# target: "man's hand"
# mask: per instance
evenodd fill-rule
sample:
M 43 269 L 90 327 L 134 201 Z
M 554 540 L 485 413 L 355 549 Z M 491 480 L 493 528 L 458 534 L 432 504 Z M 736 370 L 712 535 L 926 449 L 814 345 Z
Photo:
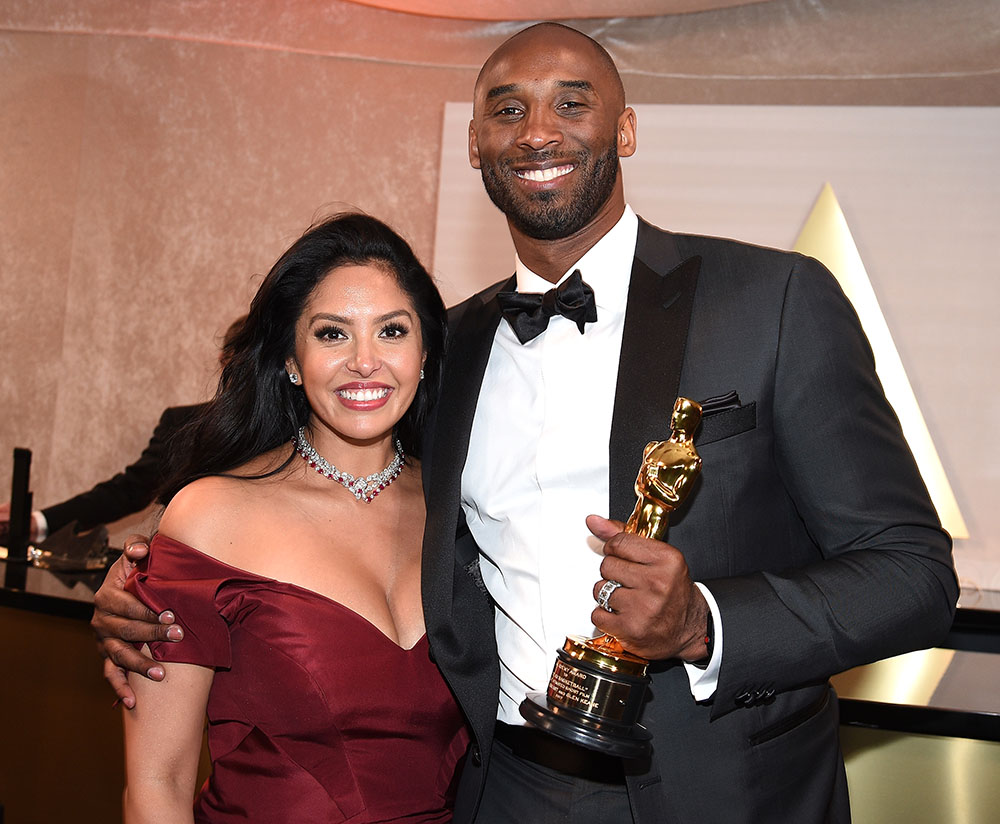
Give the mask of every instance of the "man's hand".
M 622 586 L 615 590 L 609 600 L 610 612 L 599 606 L 592 613 L 592 622 L 601 631 L 616 637 L 628 651 L 651 660 L 677 658 L 691 663 L 706 658 L 705 634 L 707 626 L 708 606 L 701 592 L 691 579 L 684 556 L 672 545 L 623 532 L 623 524 L 591 514 L 587 519 L 587 526 L 595 536 L 605 541 L 604 550 L 605 556 L 600 569 L 603 579 L 594 585 L 595 601 L 605 580 L 621 582 Z
M 183 637 L 183 629 L 174 623 L 174 614 L 168 610 L 157 615 L 124 589 L 125 582 L 135 563 L 149 553 L 148 538 L 141 536 L 129 536 L 125 543 L 125 553 L 111 566 L 101 587 L 95 594 L 95 609 L 91 624 L 97 636 L 98 650 L 104 658 L 104 675 L 124 705 L 130 709 L 135 706 L 135 696 L 127 680 L 126 670 L 136 672 L 158 682 L 164 678 L 164 671 L 161 665 L 136 650 L 132 643 L 159 641 L 180 641 Z

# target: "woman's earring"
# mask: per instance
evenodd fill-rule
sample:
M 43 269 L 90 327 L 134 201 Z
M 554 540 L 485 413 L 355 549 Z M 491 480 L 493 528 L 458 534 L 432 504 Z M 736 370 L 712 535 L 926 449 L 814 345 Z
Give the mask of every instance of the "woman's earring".
M 425 376 L 424 370 L 425 369 L 421 368 L 419 377 L 421 381 L 422 380 L 423 380 Z
M 288 374 L 288 378 L 293 385 L 298 385 L 300 380 L 298 374 L 293 372 Z

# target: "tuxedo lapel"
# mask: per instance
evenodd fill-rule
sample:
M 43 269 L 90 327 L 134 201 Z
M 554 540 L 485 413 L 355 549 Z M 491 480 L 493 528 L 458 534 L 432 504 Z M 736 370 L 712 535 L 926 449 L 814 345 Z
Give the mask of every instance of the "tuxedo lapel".
M 634 483 L 645 445 L 650 441 L 668 437 L 670 415 L 677 395 L 695 289 L 701 261 L 700 256 L 683 260 L 672 236 L 640 220 L 636 251 L 629 287 L 610 442 L 610 511 L 612 519 L 626 520 L 635 503 Z
M 473 421 L 483 378 L 491 350 L 494 336 L 501 317 L 496 295 L 502 288 L 509 288 L 511 283 L 504 283 L 474 297 L 449 334 L 448 354 L 443 377 L 432 460 L 434 486 L 441 484 L 443 493 L 453 500 L 459 500 L 461 475 L 467 453 Z
M 460 519 L 461 477 L 468 451 L 471 430 L 482 381 L 500 316 L 496 292 L 510 285 L 505 282 L 471 299 L 450 330 L 448 350 L 429 452 L 424 463 L 424 481 L 427 504 L 427 512 L 422 569 L 425 613 L 429 638 L 445 643 L 445 638 L 452 639 L 455 628 L 450 619 L 453 606 L 456 557 L 455 536 Z M 476 559 L 458 558 L 459 565 L 465 566 Z

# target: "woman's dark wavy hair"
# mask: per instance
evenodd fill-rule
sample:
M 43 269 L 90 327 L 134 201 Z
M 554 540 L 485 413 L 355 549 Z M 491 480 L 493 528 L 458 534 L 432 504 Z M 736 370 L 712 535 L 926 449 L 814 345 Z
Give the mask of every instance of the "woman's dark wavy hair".
M 200 477 L 225 474 L 255 457 L 284 444 L 289 444 L 289 456 L 278 468 L 253 478 L 268 477 L 286 467 L 294 455 L 290 441 L 309 418 L 310 408 L 302 388 L 289 383 L 285 363 L 295 350 L 295 326 L 312 292 L 328 273 L 341 266 L 375 264 L 386 268 L 412 302 L 418 316 L 426 359 L 424 375 L 411 405 L 395 428 L 406 454 L 420 457 L 421 432 L 438 393 L 446 331 L 446 310 L 433 281 L 404 239 L 381 221 L 361 213 L 341 213 L 314 225 L 279 258 L 260 286 L 241 329 L 223 350 L 224 366 L 216 395 L 203 412 L 170 443 L 171 462 L 159 499 L 165 505 L 181 487 Z

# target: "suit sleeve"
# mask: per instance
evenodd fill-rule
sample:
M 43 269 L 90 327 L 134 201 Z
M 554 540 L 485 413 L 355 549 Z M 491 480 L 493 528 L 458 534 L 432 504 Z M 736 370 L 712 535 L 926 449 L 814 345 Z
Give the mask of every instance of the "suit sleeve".
M 714 711 L 715 715 L 769 694 L 821 681 L 845 669 L 938 642 L 950 628 L 958 593 L 949 536 L 943 531 L 897 421 L 875 373 L 873 355 L 851 305 L 831 275 L 817 261 L 798 257 L 785 288 L 774 366 L 773 437 L 776 469 L 811 541 L 819 548 L 819 560 L 790 568 L 706 581 L 719 605 L 726 641 Z M 775 523 L 775 546 L 782 545 L 781 524 Z
M 48 524 L 49 535 L 76 519 L 79 530 L 87 530 L 99 525 L 113 522 L 145 508 L 154 500 L 162 479 L 162 472 L 169 442 L 172 436 L 188 422 L 199 407 L 195 406 L 167 408 L 162 415 L 149 442 L 138 459 L 115 476 L 72 498 L 42 510 Z

